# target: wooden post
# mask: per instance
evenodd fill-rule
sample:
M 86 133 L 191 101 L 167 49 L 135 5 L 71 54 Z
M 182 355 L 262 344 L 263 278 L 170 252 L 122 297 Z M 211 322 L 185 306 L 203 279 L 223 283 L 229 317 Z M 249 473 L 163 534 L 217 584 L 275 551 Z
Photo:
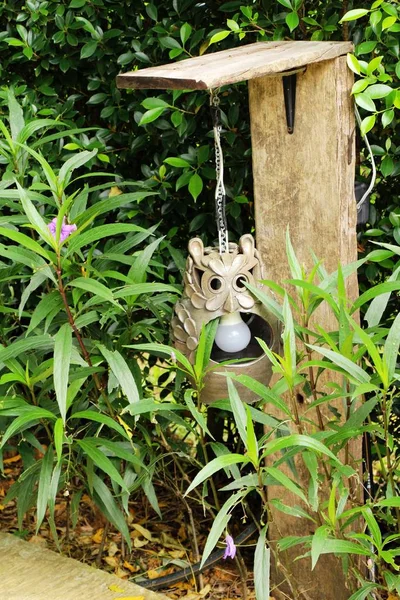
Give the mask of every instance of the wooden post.
M 310 249 L 322 260 L 328 272 L 336 270 L 339 262 L 346 264 L 356 259 L 356 209 L 354 195 L 354 118 L 350 94 L 353 78 L 347 67 L 345 55 L 352 50 L 351 44 L 344 42 L 270 42 L 255 44 L 182 61 L 172 64 L 118 75 L 117 86 L 129 88 L 188 89 L 209 89 L 246 80 L 249 84 L 257 245 L 269 278 L 280 284 L 290 276 L 285 251 L 285 232 L 289 225 L 292 242 L 300 262 L 309 267 L 312 263 Z M 344 600 L 348 597 L 340 562 L 330 554 L 320 560 L 315 571 L 311 572 L 309 558 L 296 561 L 296 549 L 287 553 L 283 559 L 305 600 Z M 312 522 L 276 512 L 268 530 L 271 542 L 285 535 L 308 535 L 316 529 Z M 289 71 L 298 70 L 295 123 L 293 135 L 287 131 L 283 93 L 282 76 Z M 326 306 L 320 306 L 317 319 L 328 330 L 338 326 Z M 297 499 L 278 486 L 269 486 L 269 498 L 279 498 L 284 494 L 286 504 L 297 504 Z M 274 583 L 280 587 L 272 593 L 278 599 L 291 598 L 278 590 L 287 593 L 279 567 L 274 570 Z M 358 293 L 357 280 L 355 275 L 347 282 L 349 298 L 355 299 Z M 354 461 L 361 461 L 361 442 L 355 441 L 350 449 Z M 308 477 L 299 464 L 299 475 L 305 483 Z M 299 404 L 300 411 L 307 407 Z
M 296 115 L 293 135 L 287 133 L 284 104 L 282 98 L 282 82 L 280 77 L 263 77 L 251 80 L 249 86 L 257 245 L 263 259 L 268 279 L 281 283 L 291 277 L 285 250 L 285 232 L 289 226 L 292 244 L 300 262 L 310 269 L 313 263 L 310 249 L 322 261 L 328 272 L 336 271 L 339 262 L 345 264 L 357 260 L 356 233 L 356 207 L 354 197 L 354 116 L 350 92 L 353 80 L 352 74 L 346 67 L 346 58 L 342 56 L 331 60 L 308 66 L 304 74 L 297 76 Z M 349 596 L 339 561 L 330 554 L 320 558 L 314 571 L 309 569 L 309 559 L 296 560 L 299 551 L 297 546 L 286 553 L 286 565 L 299 589 L 307 594 L 303 598 L 331 600 L 345 600 Z M 291 517 L 274 510 L 274 520 L 269 529 L 270 540 L 291 535 L 311 535 L 316 527 L 312 522 Z M 315 319 L 328 331 L 337 329 L 337 322 L 327 305 L 322 303 Z M 298 504 L 298 499 L 280 486 L 268 486 L 268 499 L 279 498 L 289 505 Z M 354 300 L 358 293 L 357 279 L 355 275 L 347 281 L 347 293 Z M 303 485 L 307 488 L 308 475 L 300 460 L 296 462 L 297 469 Z M 361 441 L 352 442 L 353 461 L 361 458 Z M 299 414 L 308 408 L 303 391 L 299 390 Z M 279 584 L 283 578 L 275 569 L 275 583 Z M 272 409 L 274 416 L 283 418 L 282 414 Z

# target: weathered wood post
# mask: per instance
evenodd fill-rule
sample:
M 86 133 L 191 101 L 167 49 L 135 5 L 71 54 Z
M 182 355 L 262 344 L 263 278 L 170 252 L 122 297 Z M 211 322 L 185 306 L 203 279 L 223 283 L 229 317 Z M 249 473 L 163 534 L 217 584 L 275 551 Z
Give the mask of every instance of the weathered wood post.
M 154 67 L 119 75 L 116 84 L 121 88 L 182 89 L 205 90 L 248 80 L 249 86 L 257 244 L 269 278 L 279 283 L 290 277 L 285 251 L 285 231 L 289 225 L 292 242 L 300 261 L 308 267 L 312 264 L 310 249 L 323 261 L 327 271 L 335 271 L 339 262 L 345 264 L 357 259 L 356 236 L 356 209 L 354 197 L 354 170 L 355 166 L 354 135 L 355 128 L 351 96 L 353 77 L 346 65 L 346 54 L 352 50 L 351 44 L 346 42 L 299 42 L 258 43 L 158 67 Z M 311 574 L 308 558 L 294 562 L 297 551 L 287 553 L 286 562 L 305 600 L 345 600 L 348 596 L 339 562 L 330 555 L 323 558 Z M 270 542 L 285 535 L 309 535 L 314 528 L 311 522 L 277 513 L 269 530 Z M 298 71 L 294 129 L 293 133 L 288 133 L 283 92 L 282 77 L 293 71 Z M 295 497 L 276 485 L 268 489 L 269 498 L 285 496 L 285 504 L 296 503 Z M 318 318 L 327 330 L 336 328 L 336 324 L 328 309 L 321 306 Z M 348 281 L 348 295 L 354 299 L 358 294 L 357 281 L 355 277 Z M 353 460 L 361 461 L 361 445 L 355 441 L 352 450 Z M 274 574 L 275 584 L 280 584 L 282 579 L 278 567 Z M 274 597 L 291 598 L 281 595 L 274 590 Z M 299 411 L 305 410 L 300 402 Z

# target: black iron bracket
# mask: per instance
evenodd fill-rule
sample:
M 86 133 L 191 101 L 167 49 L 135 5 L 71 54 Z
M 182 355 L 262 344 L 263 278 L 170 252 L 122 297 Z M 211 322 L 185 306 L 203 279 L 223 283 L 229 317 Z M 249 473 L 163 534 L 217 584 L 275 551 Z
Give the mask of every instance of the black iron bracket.
M 294 130 L 295 116 L 296 94 L 296 85 L 297 77 L 296 73 L 290 75 L 284 76 L 282 78 L 285 107 L 287 127 L 288 134 L 293 134 Z

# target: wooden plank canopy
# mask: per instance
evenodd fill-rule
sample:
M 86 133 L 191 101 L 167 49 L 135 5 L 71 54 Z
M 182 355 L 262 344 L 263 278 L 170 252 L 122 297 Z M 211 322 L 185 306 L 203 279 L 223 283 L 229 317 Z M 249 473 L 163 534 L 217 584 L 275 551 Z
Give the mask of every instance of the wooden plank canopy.
M 261 42 L 184 60 L 175 63 L 128 72 L 117 76 L 117 87 L 121 88 L 162 89 L 189 89 L 193 90 L 217 88 L 222 86 L 252 79 L 258 77 L 275 75 L 310 64 L 333 59 L 352 51 L 352 43 L 346 42 L 278 41 L 280 42 Z

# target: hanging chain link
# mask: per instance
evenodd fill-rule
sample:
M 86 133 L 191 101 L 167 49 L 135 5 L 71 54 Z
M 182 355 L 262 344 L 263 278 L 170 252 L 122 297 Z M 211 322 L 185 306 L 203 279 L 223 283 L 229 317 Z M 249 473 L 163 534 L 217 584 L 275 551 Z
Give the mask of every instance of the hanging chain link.
M 210 104 L 213 121 L 213 126 L 215 150 L 216 183 L 215 194 L 215 210 L 219 242 L 219 250 L 220 254 L 225 253 L 229 251 L 228 242 L 228 235 L 225 206 L 226 202 L 226 196 L 224 182 L 224 169 L 223 154 L 221 144 L 221 128 L 219 98 L 215 93 L 211 92 L 210 100 Z

